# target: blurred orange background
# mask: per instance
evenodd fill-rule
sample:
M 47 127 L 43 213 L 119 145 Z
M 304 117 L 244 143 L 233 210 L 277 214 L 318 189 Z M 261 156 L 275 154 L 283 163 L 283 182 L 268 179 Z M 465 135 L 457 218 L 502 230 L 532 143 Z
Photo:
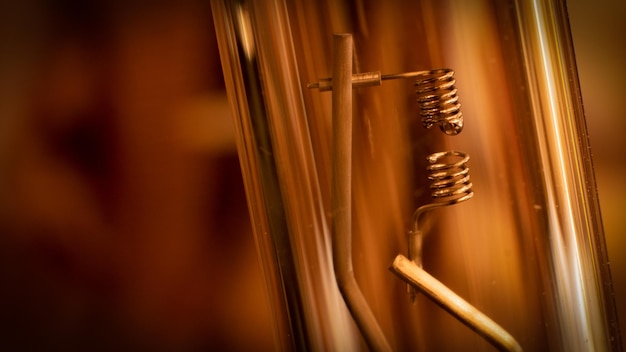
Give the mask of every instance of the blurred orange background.
M 273 350 L 271 319 L 252 236 L 208 1 L 193 0 L 148 2 L 130 1 L 30 1 L 0 3 L 0 242 L 0 350 L 29 350 L 144 349 L 155 350 Z M 626 220 L 621 211 L 626 192 L 621 185 L 626 139 L 621 134 L 626 130 L 619 103 L 626 81 L 626 2 L 615 0 L 569 0 L 569 10 L 609 252 L 623 337 L 626 323 L 626 258 L 621 254 L 626 248 Z
M 0 234 L 0 350 L 271 350 L 274 338 L 249 221 L 209 4 L 194 0 L 149 2 L 61 0 L 48 1 L 3 2 L 0 6 L 2 33 L 0 128 Z

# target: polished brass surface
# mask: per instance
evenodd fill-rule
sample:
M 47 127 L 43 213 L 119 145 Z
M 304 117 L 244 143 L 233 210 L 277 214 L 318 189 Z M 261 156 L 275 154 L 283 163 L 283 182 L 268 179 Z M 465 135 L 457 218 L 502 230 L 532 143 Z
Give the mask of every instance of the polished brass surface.
M 332 332 L 341 325 L 350 346 L 361 343 L 345 309 L 334 309 L 330 316 L 326 304 L 337 297 L 328 268 L 330 238 L 326 225 L 332 216 L 331 197 L 332 122 L 331 95 L 307 88 L 307 82 L 317 82 L 319 87 L 333 84 L 318 78 L 331 76 L 333 52 L 330 39 L 333 33 L 352 33 L 355 45 L 353 72 L 408 72 L 435 67 L 455 67 L 455 86 L 463 100 L 464 132 L 453 137 L 418 128 L 414 90 L 401 79 L 355 90 L 352 177 L 354 274 L 373 313 L 393 349 L 452 350 L 477 350 L 489 346 L 456 320 L 418 295 L 415 305 L 406 299 L 404 285 L 386 271 L 390 258 L 407 251 L 406 236 L 414 209 L 429 202 L 428 182 L 421 176 L 426 165 L 423 157 L 439 150 L 463 150 L 472 156 L 472 182 L 475 195 L 471 201 L 431 213 L 420 225 L 429 234 L 424 245 L 423 261 L 431 273 L 511 333 L 525 350 L 607 350 L 620 345 L 590 160 L 564 8 L 560 1 L 445 1 L 267 2 L 250 0 L 241 2 L 247 6 L 258 58 L 259 75 L 285 215 L 302 300 L 305 341 L 318 347 L 338 344 Z M 335 297 L 326 302 L 314 297 L 324 281 L 323 297 Z M 328 320 L 341 321 L 333 329 L 324 326 Z M 252 202 L 251 207 L 262 210 L 265 206 Z

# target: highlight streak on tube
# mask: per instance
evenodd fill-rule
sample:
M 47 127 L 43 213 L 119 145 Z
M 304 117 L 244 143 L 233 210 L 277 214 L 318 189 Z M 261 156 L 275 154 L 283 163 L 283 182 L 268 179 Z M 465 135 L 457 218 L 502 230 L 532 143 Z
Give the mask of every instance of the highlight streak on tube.
M 564 343 L 568 345 L 569 350 L 585 350 L 594 345 L 592 329 L 590 325 L 582 284 L 583 278 L 581 259 L 577 252 L 579 245 L 577 238 L 578 234 L 572 207 L 571 182 L 569 175 L 567 155 L 567 146 L 563 145 L 564 136 L 562 130 L 565 126 L 561 123 L 562 115 L 570 113 L 559 107 L 559 93 L 555 83 L 558 78 L 551 63 L 559 59 L 552 56 L 549 40 L 546 36 L 546 24 L 543 20 L 545 15 L 538 1 L 534 0 L 532 4 L 532 9 L 538 30 L 539 51 L 541 66 L 540 72 L 543 86 L 546 92 L 548 110 L 544 120 L 549 125 L 545 126 L 554 136 L 555 148 L 550 148 L 544 141 L 540 142 L 542 158 L 547 161 L 543 165 L 553 165 L 558 173 L 549 172 L 557 177 L 554 183 L 546 182 L 546 192 L 548 199 L 548 203 L 554 205 L 548 208 L 550 220 L 551 234 L 550 239 L 556 266 L 560 267 L 556 272 L 557 291 L 566 302 L 559 302 L 559 310 L 562 317 L 564 336 Z

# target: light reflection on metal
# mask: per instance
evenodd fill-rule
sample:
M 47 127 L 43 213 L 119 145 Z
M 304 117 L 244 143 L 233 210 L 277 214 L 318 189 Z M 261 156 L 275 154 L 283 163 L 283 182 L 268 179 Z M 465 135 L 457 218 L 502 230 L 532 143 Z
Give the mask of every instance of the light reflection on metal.
M 247 9 L 244 4 L 236 3 L 234 6 L 235 15 L 237 28 L 240 34 L 238 38 L 241 45 L 242 45 L 244 54 L 248 60 L 252 60 L 255 54 L 255 44 L 253 31 L 249 13 Z
M 278 201 L 264 203 L 254 196 L 271 192 L 251 173 L 245 178 L 258 239 L 274 232 L 263 225 L 263 215 L 282 206 L 288 245 L 259 251 L 265 263 L 278 253 L 292 253 L 294 281 L 287 282 L 278 270 L 269 276 L 268 285 L 292 293 L 304 302 L 288 317 L 297 336 L 289 337 L 315 349 L 355 350 L 359 345 L 357 331 L 344 323 L 350 318 L 332 284 L 328 229 L 331 151 L 330 100 L 326 94 L 313 94 L 302 84 L 331 71 L 329 36 L 335 32 L 352 32 L 357 43 L 368 42 L 355 53 L 355 68 L 400 72 L 420 67 L 455 67 L 463 95 L 464 112 L 474 120 L 454 142 L 426 135 L 410 119 L 417 109 L 411 89 L 398 81 L 373 89 L 362 89 L 355 93 L 355 149 L 354 172 L 359 175 L 353 187 L 355 247 L 356 278 L 394 349 L 482 349 L 483 344 L 450 321 L 449 316 L 419 297 L 413 306 L 405 298 L 405 286 L 386 270 L 391 257 L 407 250 L 404 231 L 416 206 L 427 196 L 427 184 L 415 176 L 420 156 L 439 150 L 463 149 L 472 155 L 472 174 L 477 194 L 468 206 L 444 208 L 419 225 L 438 235 L 428 237 L 428 254 L 423 258 L 432 273 L 511 332 L 526 350 L 621 350 L 604 243 L 581 105 L 577 98 L 576 72 L 569 46 L 564 4 L 561 0 L 507 1 L 480 0 L 316 2 L 312 1 L 242 0 L 237 21 L 251 24 L 240 30 L 241 60 L 229 63 L 259 70 L 245 78 L 258 80 L 259 109 L 247 112 L 268 114 L 271 157 L 276 163 Z M 253 159 L 268 156 L 255 149 L 254 124 L 248 124 L 238 134 L 244 172 L 260 167 Z M 238 74 L 232 68 L 224 70 L 236 117 L 246 87 L 230 87 L 228 77 Z M 385 76 L 376 72 L 353 83 L 378 85 Z M 220 44 L 222 59 L 226 66 L 233 47 Z M 320 90 L 332 88 L 332 81 L 319 81 Z M 215 14 L 216 23 L 224 20 L 221 13 Z
M 531 95 L 535 102 L 537 118 L 536 126 L 539 136 L 538 143 L 545 175 L 544 185 L 546 190 L 550 231 L 550 239 L 554 267 L 554 284 L 559 297 L 556 303 L 560 317 L 561 342 L 565 349 L 571 351 L 608 350 L 606 318 L 603 306 L 601 277 L 593 264 L 595 251 L 592 237 L 595 230 L 588 219 L 591 215 L 585 193 L 581 148 L 578 138 L 581 132 L 575 123 L 577 110 L 570 94 L 572 88 L 568 82 L 567 71 L 569 63 L 565 61 L 566 52 L 559 42 L 569 38 L 559 28 L 558 21 L 563 20 L 553 13 L 558 10 L 557 5 L 536 0 L 531 4 L 519 5 L 519 12 L 527 15 L 526 20 L 532 20 L 534 30 L 525 32 L 527 43 L 525 50 L 527 64 L 536 69 L 536 75 L 528 79 L 537 83 L 531 87 Z

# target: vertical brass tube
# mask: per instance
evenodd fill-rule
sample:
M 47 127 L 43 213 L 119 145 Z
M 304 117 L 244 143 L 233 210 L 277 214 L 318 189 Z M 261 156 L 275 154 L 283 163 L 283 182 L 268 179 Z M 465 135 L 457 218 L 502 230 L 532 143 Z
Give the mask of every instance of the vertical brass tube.
M 332 245 L 334 270 L 339 288 L 351 314 L 371 350 L 376 351 L 392 351 L 379 325 L 357 283 L 354 274 L 352 259 L 352 150 L 353 117 L 352 112 L 352 76 L 353 42 L 351 34 L 335 34 L 333 42 L 333 80 L 332 103 L 333 132 L 332 161 L 332 188 L 331 192 L 332 220 Z

